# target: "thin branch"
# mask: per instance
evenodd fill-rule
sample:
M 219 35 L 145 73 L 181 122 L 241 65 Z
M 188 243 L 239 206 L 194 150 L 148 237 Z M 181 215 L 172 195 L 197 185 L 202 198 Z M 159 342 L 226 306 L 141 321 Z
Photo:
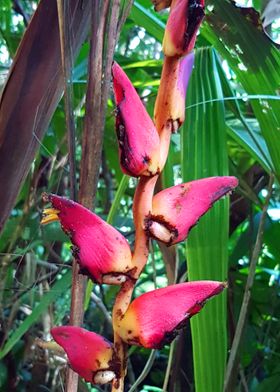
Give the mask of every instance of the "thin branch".
M 35 282 L 31 284 L 27 287 L 24 290 L 20 291 L 12 297 L 11 302 L 6 305 L 5 308 L 9 308 L 11 306 L 17 301 L 21 299 L 23 297 L 31 290 L 35 288 L 41 283 L 51 278 L 52 279 L 54 280 L 57 275 L 62 271 L 60 270 L 52 270 L 51 272 L 47 273 L 42 276 L 38 278 L 37 278 L 36 282 Z M 16 290 L 13 288 L 9 289 L 7 290 L 10 290 Z
M 104 68 L 103 89 L 103 93 L 101 99 L 101 118 L 103 127 L 104 127 L 105 115 L 105 111 L 107 106 L 107 102 L 110 88 L 111 72 L 113 57 L 117 40 L 117 30 L 119 14 L 120 6 L 120 0 L 113 0 L 113 4 L 111 6 L 111 10 L 110 17 L 107 18 L 107 23 L 108 27 L 107 38 L 106 57 L 104 60 Z
M 127 18 L 130 12 L 131 8 L 133 4 L 133 0 L 127 0 L 126 4 L 123 7 L 121 11 L 121 14 L 120 19 L 118 23 L 117 30 L 117 38 L 118 38 L 121 31 L 121 29 Z
M 240 365 L 239 368 L 239 372 L 240 376 L 241 384 L 243 387 L 244 392 L 249 392 L 248 386 L 246 380 L 243 368 Z
M 103 47 L 104 33 L 109 0 L 104 1 L 104 5 L 100 0 L 94 0 L 92 14 L 92 29 L 90 43 L 90 49 L 88 71 L 88 85 L 86 97 L 86 113 L 84 127 L 82 149 L 82 163 L 80 175 L 80 180 L 79 201 L 88 208 L 92 209 L 99 176 L 103 138 L 103 119 L 101 119 L 101 103 L 105 98 L 101 97 L 104 93 L 102 90 L 102 77 Z
M 19 0 L 13 0 L 13 9 L 19 14 L 23 17 L 23 19 L 25 27 L 27 27 L 30 19 L 29 15 L 26 13 Z
M 262 213 L 258 229 L 255 246 L 252 254 L 247 281 L 243 298 L 242 304 L 238 321 L 230 354 L 227 366 L 224 387 L 224 392 L 229 392 L 233 390 L 233 387 L 237 368 L 237 364 L 240 346 L 242 338 L 245 328 L 246 321 L 248 313 L 252 286 L 253 286 L 256 268 L 262 245 L 264 228 L 270 199 L 272 195 L 274 178 L 273 174 L 271 173 L 268 188 L 268 193 L 264 204 Z
M 157 350 L 154 350 L 154 348 L 151 352 L 147 362 L 142 372 L 138 378 L 129 390 L 128 392 L 134 392 L 137 388 L 147 376 L 151 369 L 155 360 L 157 354 Z
M 167 367 L 166 371 L 165 376 L 163 387 L 163 392 L 166 392 L 167 390 L 168 385 L 171 371 L 172 367 L 173 358 L 175 349 L 175 341 L 173 341 L 170 346 L 170 349 L 169 354 Z
M 66 124 L 68 139 L 69 160 L 70 172 L 70 197 L 72 200 L 76 200 L 76 171 L 75 148 L 75 125 L 73 107 L 72 71 L 73 65 L 72 40 L 72 36 L 70 32 L 71 21 L 70 20 L 70 7 L 69 0 L 57 0 L 58 14 L 60 38 L 61 55 L 64 83 L 64 96 L 65 108 Z
M 71 79 L 73 63 L 73 59 L 70 29 L 71 24 L 70 15 L 70 5 L 69 0 L 57 0 L 58 15 L 60 39 L 61 55 L 61 59 L 64 83 L 64 93 L 65 111 L 68 140 L 70 175 L 70 196 L 73 200 L 77 200 L 76 179 L 75 143 L 75 126 L 72 99 L 73 93 Z M 70 325 L 81 325 L 83 318 L 83 307 L 81 307 L 79 301 L 83 301 L 83 289 L 85 285 L 85 279 L 78 275 L 78 268 L 77 261 L 73 259 L 72 291 L 71 304 Z M 78 387 L 78 375 L 70 369 L 67 373 L 66 386 L 66 392 L 76 392 Z
M 96 294 L 92 292 L 91 294 L 91 298 L 97 306 L 102 312 L 104 314 L 105 318 L 110 325 L 112 325 L 112 318 L 106 307 L 102 301 Z

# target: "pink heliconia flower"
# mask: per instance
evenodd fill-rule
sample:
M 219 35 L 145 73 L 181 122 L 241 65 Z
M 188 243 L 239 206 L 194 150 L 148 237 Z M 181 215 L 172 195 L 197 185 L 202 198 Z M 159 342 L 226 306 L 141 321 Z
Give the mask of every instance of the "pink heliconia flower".
M 81 273 L 87 274 L 90 278 L 99 283 L 116 284 L 121 284 L 127 279 L 134 270 L 132 266 L 132 254 L 128 242 L 118 231 L 108 224 L 95 214 L 81 205 L 68 199 L 52 194 L 43 196 L 45 202 L 50 202 L 53 208 L 48 208 L 43 211 L 42 225 L 55 221 L 60 221 L 62 228 L 70 238 L 73 245 L 73 253 L 79 263 Z
M 113 345 L 103 337 L 93 332 L 90 332 L 82 328 L 74 326 L 59 326 L 51 329 L 51 333 L 55 341 L 63 348 L 67 355 L 71 368 L 87 381 L 96 384 L 106 384 L 110 382 L 115 378 L 117 370 L 113 360 Z
M 185 100 L 187 88 L 190 76 L 192 72 L 194 61 L 194 52 L 192 52 L 183 58 L 173 57 L 165 57 L 162 71 L 161 80 L 156 101 L 155 104 L 154 115 L 156 127 L 159 133 L 169 124 L 171 125 L 171 131 L 175 133 L 185 120 Z
M 163 42 L 163 51 L 166 56 L 181 56 L 190 52 L 194 47 L 198 29 L 204 17 L 204 0 L 172 0 L 170 13 L 166 27 Z
M 225 283 L 213 281 L 195 281 L 186 283 L 178 284 L 155 290 L 142 295 L 135 299 L 130 305 L 126 313 L 114 321 L 116 330 L 123 340 L 129 344 L 139 345 L 148 348 L 160 348 L 174 339 L 178 333 L 180 329 L 186 325 L 188 319 L 200 311 L 208 299 L 220 293 L 226 287 Z
M 152 212 L 146 221 L 146 226 L 150 236 L 159 240 L 169 245 L 172 245 L 182 241 L 186 238 L 190 230 L 198 221 L 211 207 L 215 202 L 225 195 L 231 192 L 238 185 L 238 181 L 235 177 L 225 176 L 223 177 L 213 177 L 201 179 L 182 184 L 168 188 L 160 192 L 153 197 Z
M 159 136 L 153 122 L 148 114 L 135 89 L 125 73 L 119 65 L 114 62 L 112 67 L 113 83 L 115 98 L 117 106 L 116 113 L 116 129 L 119 145 L 119 151 L 121 167 L 124 173 L 134 177 L 155 175 L 159 170 L 159 147 L 160 145 Z
M 154 7 L 155 11 L 159 11 L 166 8 L 170 7 L 171 3 L 172 0 L 152 0 L 152 2 L 154 5 Z

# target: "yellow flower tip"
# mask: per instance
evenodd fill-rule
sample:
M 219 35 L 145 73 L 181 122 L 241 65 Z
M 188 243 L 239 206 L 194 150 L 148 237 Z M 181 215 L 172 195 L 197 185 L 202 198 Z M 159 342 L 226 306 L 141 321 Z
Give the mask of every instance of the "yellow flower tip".
M 59 221 L 59 216 L 58 216 L 60 211 L 56 209 L 52 208 L 47 208 L 43 210 L 41 222 L 39 222 L 43 225 L 45 225 L 55 221 Z
M 225 281 L 223 283 L 222 281 L 222 285 L 224 288 L 228 288 L 228 283 L 229 282 Z

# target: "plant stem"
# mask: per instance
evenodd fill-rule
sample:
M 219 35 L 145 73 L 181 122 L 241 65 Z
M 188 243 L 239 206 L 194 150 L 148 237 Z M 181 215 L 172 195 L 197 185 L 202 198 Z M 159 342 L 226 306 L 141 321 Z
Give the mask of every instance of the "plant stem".
M 136 268 L 135 278 L 138 278 L 147 261 L 149 253 L 149 241 L 146 235 L 145 228 L 145 221 L 147 216 L 151 213 L 152 207 L 152 201 L 154 190 L 158 177 L 158 175 L 151 177 L 141 177 L 138 184 L 134 197 L 133 206 L 133 215 L 136 232 L 135 237 L 135 244 L 132 261 Z
M 251 290 L 253 286 L 256 268 L 262 245 L 264 228 L 270 199 L 272 195 L 274 179 L 274 177 L 271 173 L 268 188 L 268 193 L 266 197 L 258 229 L 255 246 L 252 255 L 250 263 L 249 272 L 246 285 L 241 308 L 237 325 L 227 366 L 225 379 L 224 386 L 224 392 L 229 392 L 234 390 L 234 384 L 237 368 L 237 364 L 241 341 L 245 329 L 251 295 Z
M 127 346 L 120 337 L 117 333 L 114 333 L 114 342 L 115 352 L 117 356 L 117 360 L 119 363 L 119 376 L 113 380 L 111 392 L 123 392 L 124 390 L 124 380 L 126 375 L 127 369 Z
M 112 386 L 112 392 L 123 392 L 124 388 L 124 380 L 127 370 L 127 345 L 123 341 L 115 330 L 115 328 L 117 321 L 126 311 L 130 303 L 135 283 L 134 280 L 129 279 L 121 286 L 120 290 L 117 295 L 113 309 L 113 315 L 114 341 L 114 345 L 116 357 L 116 361 L 119 367 L 118 377 L 113 381 Z
M 69 0 L 57 0 L 58 15 L 61 51 L 61 57 L 64 82 L 64 98 L 65 104 L 66 126 L 68 138 L 69 161 L 70 173 L 70 198 L 76 202 L 77 185 L 76 187 L 76 170 L 75 147 L 75 126 L 73 108 L 72 70 L 73 64 L 72 41 L 72 37 L 70 30 Z
M 104 119 L 105 107 L 107 104 L 109 90 L 108 83 L 103 83 L 103 71 L 104 57 L 106 60 L 107 64 L 111 64 L 115 45 L 115 37 L 111 32 L 114 27 L 111 27 L 108 34 L 109 38 L 107 46 L 108 50 L 105 56 L 104 52 L 105 30 L 108 19 L 110 0 L 101 1 L 99 0 L 94 0 L 92 5 L 91 24 L 92 27 L 90 45 L 88 86 L 86 97 L 86 111 L 82 147 L 82 159 L 80 177 L 79 202 L 89 209 L 93 207 L 98 181 L 103 139 Z M 85 289 L 87 279 L 83 276 L 79 275 L 79 267 L 75 259 L 73 262 L 73 276 L 71 306 L 70 323 L 74 325 L 81 325 L 83 318 L 83 308 Z M 66 392 L 77 392 L 78 377 L 69 369 L 66 384 Z M 104 73 L 108 77 L 108 71 Z M 117 8 L 115 5 L 112 10 Z M 118 4 L 118 1 L 113 2 Z
M 104 1 L 103 7 L 100 0 L 93 0 L 92 19 L 91 21 L 92 27 L 90 42 L 90 49 L 88 69 L 88 86 L 86 96 L 86 113 L 84 127 L 82 149 L 82 161 L 80 175 L 79 201 L 86 207 L 92 209 L 93 205 L 94 197 L 97 187 L 101 157 L 103 134 L 101 114 L 102 77 L 103 48 L 105 24 L 109 0 Z
M 152 349 L 150 355 L 142 372 L 135 382 L 129 390 L 128 392 L 134 392 L 140 384 L 146 377 L 150 371 L 154 363 L 156 357 L 157 351 L 158 350 Z
M 166 371 L 165 376 L 163 387 L 163 392 L 166 392 L 167 390 L 169 379 L 171 371 L 173 359 L 175 346 L 175 341 L 173 341 L 170 346 L 170 350 L 169 354 L 167 367 Z
M 71 23 L 69 13 L 69 0 L 57 0 L 58 15 L 60 39 L 61 53 L 61 58 L 64 82 L 64 92 L 66 123 L 68 138 L 69 161 L 70 169 L 70 195 L 71 199 L 76 200 L 77 195 L 76 184 L 75 144 L 75 127 L 72 100 L 72 92 L 71 77 L 73 62 L 70 27 Z M 72 325 L 81 325 L 83 318 L 83 309 L 80 305 L 83 300 L 86 279 L 83 276 L 79 275 L 79 267 L 76 260 L 73 259 L 71 302 L 70 323 Z M 67 392 L 73 392 L 77 391 L 78 385 L 78 375 L 69 368 L 67 372 L 66 387 Z

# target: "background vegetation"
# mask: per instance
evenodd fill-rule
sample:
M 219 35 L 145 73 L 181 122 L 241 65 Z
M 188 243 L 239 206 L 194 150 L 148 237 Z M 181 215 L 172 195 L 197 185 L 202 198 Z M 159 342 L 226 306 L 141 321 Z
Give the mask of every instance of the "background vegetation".
M 203 363 L 195 372 L 202 372 L 196 382 L 196 391 L 220 392 L 227 350 L 233 343 L 247 280 L 254 261 L 252 256 L 267 194 L 269 198 L 268 214 L 264 223 L 264 234 L 257 242 L 260 246 L 249 308 L 245 312 L 246 326 L 237 354 L 229 390 L 244 391 L 276 391 L 280 390 L 279 339 L 280 321 L 279 282 L 280 194 L 279 189 L 280 167 L 280 105 L 279 101 L 280 57 L 276 41 L 280 38 L 277 20 L 277 2 L 269 2 L 265 14 L 265 33 L 259 14 L 266 6 L 259 0 L 241 3 L 249 8 L 242 8 L 226 0 L 208 0 L 206 10 L 207 15 L 197 41 L 195 67 L 189 87 L 186 105 L 186 122 L 181 132 L 173 137 L 168 161 L 158 187 L 165 187 L 195 178 L 228 173 L 239 177 L 240 187 L 230 200 L 230 217 L 228 221 L 228 203 L 224 201 L 200 222 L 187 241 L 176 249 L 159 248 L 157 243 L 151 244 L 153 252 L 136 288 L 136 295 L 158 287 L 195 277 L 228 279 L 229 285 L 226 312 L 222 304 L 208 304 L 204 314 L 197 316 L 192 325 L 193 341 L 199 340 L 201 348 L 195 351 L 195 363 Z M 0 182 L 2 198 L 17 197 L 0 238 L 1 277 L 0 282 L 0 391 L 62 391 L 66 359 L 40 348 L 34 339 L 50 339 L 50 327 L 61 323 L 67 324 L 69 317 L 71 272 L 71 254 L 69 242 L 57 223 L 40 228 L 41 196 L 44 191 L 69 196 L 69 162 L 63 98 L 61 99 L 41 141 L 42 132 L 37 135 L 37 125 L 30 129 L 36 157 L 28 167 L 28 173 L 19 193 Z M 115 59 L 124 67 L 152 116 L 162 65 L 161 43 L 168 13 L 155 14 L 149 0 L 135 1 L 120 34 Z M 129 390 L 148 362 L 148 368 L 138 390 L 149 391 L 195 391 L 191 332 L 189 328 L 181 332 L 175 343 L 155 352 L 135 347 L 131 347 L 127 385 Z M 117 145 L 114 129 L 114 108 L 111 90 L 107 108 L 101 166 L 94 211 L 114 225 L 133 243 L 132 203 L 135 181 L 122 175 L 119 167 Z M 37 5 L 36 1 L 20 1 L 0 0 L 0 81 L 2 89 L 20 41 Z M 81 158 L 89 45 L 87 39 L 77 54 L 72 76 L 74 110 L 76 130 L 76 180 L 78 184 Z M 85 306 L 85 326 L 110 338 L 112 334 L 110 311 L 117 288 L 95 285 L 88 287 Z M 22 125 L 33 107 L 25 108 L 20 117 L 11 100 L 12 116 Z M 1 163 L 2 179 L 12 165 L 5 154 L 6 161 Z M 97 391 L 94 387 L 80 381 L 79 391 Z M 0 125 L 0 152 L 7 135 Z M 21 142 L 22 133 L 9 146 L 12 157 L 14 145 Z M 267 189 L 272 172 L 275 178 L 272 190 Z M 213 336 L 209 339 L 206 331 L 215 323 Z M 29 155 L 22 138 L 22 157 Z M 7 112 L 0 111 L 0 118 L 4 118 Z

